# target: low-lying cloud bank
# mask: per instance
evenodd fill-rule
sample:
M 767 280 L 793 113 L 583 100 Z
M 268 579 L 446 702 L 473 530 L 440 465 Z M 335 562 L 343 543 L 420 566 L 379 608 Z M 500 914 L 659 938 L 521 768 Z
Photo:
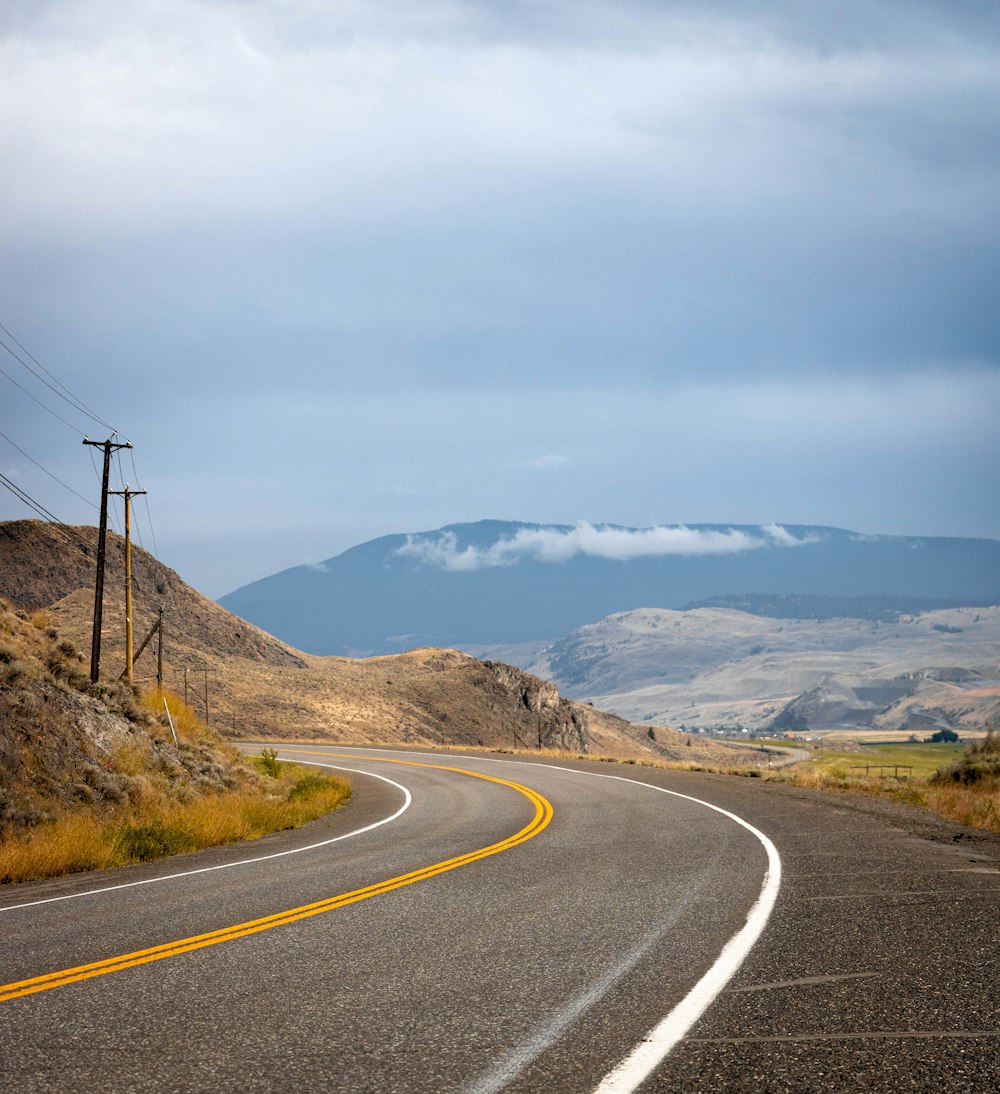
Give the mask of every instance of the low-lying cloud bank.
M 456 572 L 466 572 L 484 568 L 515 565 L 523 559 L 544 562 L 562 562 L 579 555 L 622 561 L 645 557 L 676 555 L 724 555 L 771 547 L 797 547 L 821 538 L 812 534 L 799 539 L 778 524 L 762 525 L 757 534 L 738 529 L 718 530 L 698 530 L 682 525 L 632 529 L 578 522 L 573 529 L 547 528 L 523 528 L 485 548 L 468 545 L 460 548 L 456 534 L 449 531 L 433 537 L 410 535 L 396 553 L 424 564 Z

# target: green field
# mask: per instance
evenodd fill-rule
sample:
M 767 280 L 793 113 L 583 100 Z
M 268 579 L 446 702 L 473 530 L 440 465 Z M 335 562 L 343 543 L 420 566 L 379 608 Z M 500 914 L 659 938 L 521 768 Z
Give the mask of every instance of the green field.
M 825 771 L 842 771 L 846 773 L 865 774 L 851 769 L 867 766 L 871 775 L 879 775 L 878 766 L 900 768 L 900 773 L 925 778 L 935 773 L 939 768 L 956 760 L 964 753 L 965 743 L 886 743 L 856 746 L 849 751 L 809 747 L 813 758 L 810 765 Z M 912 772 L 902 770 L 905 766 L 912 767 Z M 894 772 L 882 770 L 882 775 Z

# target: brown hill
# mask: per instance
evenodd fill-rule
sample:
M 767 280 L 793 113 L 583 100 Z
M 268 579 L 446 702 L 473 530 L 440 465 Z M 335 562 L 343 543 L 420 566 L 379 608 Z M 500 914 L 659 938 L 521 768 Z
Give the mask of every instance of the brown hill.
M 144 551 L 133 546 L 134 631 L 136 648 L 164 607 L 164 684 L 199 708 L 213 727 L 233 736 L 307 738 L 356 743 L 395 743 L 509 747 L 542 747 L 637 758 L 694 760 L 723 764 L 733 762 L 733 751 L 666 728 L 638 727 L 586 704 L 562 699 L 554 686 L 511 666 L 479 660 L 455 650 L 424 649 L 362 660 L 311 656 L 294 649 L 232 614 L 184 583 L 175 572 Z M 90 651 L 97 531 L 90 527 L 65 528 L 38 521 L 0 522 L 0 593 L 22 609 L 47 608 L 60 633 L 83 650 Z M 124 668 L 124 543 L 109 532 L 102 639 L 102 678 L 116 678 Z M 148 687 L 155 674 L 155 639 L 135 665 L 136 682 Z

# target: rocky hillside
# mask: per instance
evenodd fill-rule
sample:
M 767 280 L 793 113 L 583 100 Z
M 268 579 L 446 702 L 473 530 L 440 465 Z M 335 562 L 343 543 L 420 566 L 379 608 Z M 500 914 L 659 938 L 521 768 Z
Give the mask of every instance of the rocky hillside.
M 619 756 L 731 763 L 732 752 L 666 728 L 638 727 L 584 703 L 563 699 L 551 684 L 512 666 L 478 660 L 457 650 L 423 649 L 363 660 L 303 654 L 235 616 L 186 585 L 177 574 L 140 549 L 133 548 L 135 646 L 153 624 L 160 604 L 165 607 L 164 685 L 184 696 L 212 726 L 231 736 L 323 739 L 357 743 L 423 743 L 501 747 L 548 747 Z M 26 609 L 45 605 L 62 636 L 89 653 L 93 595 L 94 528 L 61 529 L 35 520 L 0 525 L 0 594 Z M 124 667 L 123 541 L 109 533 L 101 677 L 115 679 Z M 155 640 L 136 663 L 136 681 L 149 686 L 155 673 Z
M 679 611 L 648 609 L 614 615 L 575 631 L 525 660 L 530 670 L 551 679 L 569 694 L 587 698 L 634 721 L 666 722 L 696 728 L 740 724 L 750 729 L 830 728 L 844 725 L 921 732 L 937 727 L 976 730 L 1000 721 L 1000 607 L 947 609 L 880 619 L 777 619 L 719 607 Z
M 8 601 L 0 600 L 0 834 L 23 831 L 67 808 L 117 806 L 144 799 L 153 776 L 179 800 L 194 793 L 234 787 L 256 781 L 256 776 L 235 750 L 208 736 L 175 745 L 163 720 L 150 715 L 127 687 L 115 684 L 90 685 L 89 661 L 73 642 L 60 634 L 48 612 L 16 610 Z

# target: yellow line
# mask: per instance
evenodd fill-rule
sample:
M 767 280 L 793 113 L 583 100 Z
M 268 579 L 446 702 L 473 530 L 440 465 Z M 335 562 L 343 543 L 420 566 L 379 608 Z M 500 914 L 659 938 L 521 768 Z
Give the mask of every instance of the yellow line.
M 535 805 L 535 815 L 525 827 L 506 839 L 455 857 L 355 890 L 257 919 L 126 954 L 0 986 L 0 1002 L 13 999 L 193 951 L 282 926 L 401 888 L 512 848 L 538 835 L 551 821 L 553 813 L 551 804 L 531 788 L 499 778 L 464 769 L 412 761 L 387 759 L 365 756 L 364 761 L 391 763 L 455 772 L 510 787 L 525 795 Z M 285 749 L 301 754 L 359 760 L 356 755 Z

